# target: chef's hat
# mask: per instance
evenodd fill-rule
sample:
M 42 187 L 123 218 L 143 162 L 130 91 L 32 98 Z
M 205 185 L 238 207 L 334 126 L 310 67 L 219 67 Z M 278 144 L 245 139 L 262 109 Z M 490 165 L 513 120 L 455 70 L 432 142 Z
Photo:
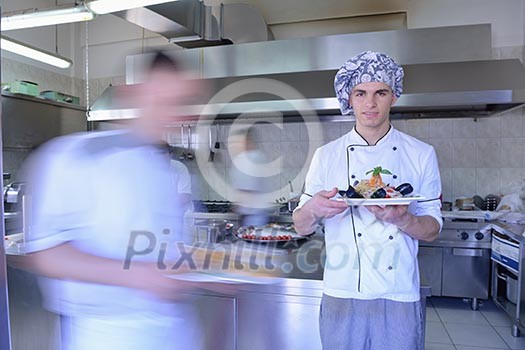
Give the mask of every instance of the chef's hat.
M 355 56 L 346 61 L 336 74 L 334 81 L 334 86 L 337 98 L 340 105 L 341 113 L 347 115 L 353 112 L 352 108 L 349 104 L 349 97 L 352 90 L 358 84 L 369 82 L 382 82 L 389 86 L 397 98 L 401 96 L 403 88 L 403 79 L 404 73 L 403 68 L 399 65 L 389 56 L 385 54 L 371 51 L 366 51 Z

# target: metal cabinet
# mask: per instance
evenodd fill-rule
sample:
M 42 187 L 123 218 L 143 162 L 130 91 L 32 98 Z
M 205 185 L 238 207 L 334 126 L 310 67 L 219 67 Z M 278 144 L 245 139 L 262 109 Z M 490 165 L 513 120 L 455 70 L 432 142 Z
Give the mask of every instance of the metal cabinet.
M 51 350 L 60 349 L 60 320 L 59 316 L 46 310 L 42 306 L 42 298 L 38 284 L 36 275 L 25 271 L 8 267 L 9 310 L 12 345 L 12 350 L 28 350 L 32 349 L 47 350 Z
M 458 248 L 443 248 L 443 259 L 442 294 L 447 296 L 456 297 L 461 297 L 468 296 L 472 298 L 476 298 L 487 299 L 489 294 L 490 270 L 490 249 Z
M 196 298 L 194 305 L 197 309 L 198 324 L 199 324 L 202 342 L 202 349 L 229 350 L 235 349 L 236 335 L 236 300 L 232 297 L 225 297 L 204 295 Z
M 437 296 L 441 296 L 442 286 L 442 271 L 443 253 L 443 249 L 439 247 L 419 247 L 418 259 L 420 274 L 421 283 L 425 285 L 430 285 L 432 289 L 432 295 Z
M 476 243 L 476 247 L 471 247 L 472 244 L 466 243 L 462 245 L 457 242 L 450 242 L 448 246 L 420 246 L 418 255 L 421 283 L 425 285 L 432 285 L 432 296 L 441 296 L 467 298 L 471 298 L 472 302 L 471 306 L 473 310 L 478 310 L 478 299 L 488 299 L 489 295 L 490 277 L 490 243 Z
M 251 298 L 242 296 L 237 299 L 238 307 L 238 340 L 237 349 L 263 350 L 272 349 L 300 350 L 307 349 L 313 350 L 321 348 L 318 321 L 319 309 L 321 297 L 295 296 L 257 293 Z

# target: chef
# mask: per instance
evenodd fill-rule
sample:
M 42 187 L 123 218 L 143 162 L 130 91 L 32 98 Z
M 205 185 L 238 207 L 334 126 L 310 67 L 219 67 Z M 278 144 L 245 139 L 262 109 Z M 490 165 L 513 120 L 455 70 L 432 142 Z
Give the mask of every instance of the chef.
M 437 160 L 433 147 L 393 128 L 389 118 L 390 109 L 402 93 L 403 69 L 390 57 L 383 53 L 367 51 L 349 59 L 336 74 L 334 84 L 342 115 L 354 114 L 356 120 L 354 128 L 344 136 L 319 148 L 315 154 L 306 177 L 305 192 L 314 196 L 303 195 L 299 206 L 293 215 L 295 227 L 300 234 L 309 234 L 321 222 L 325 225 L 326 260 L 324 270 L 324 291 L 320 314 L 320 333 L 324 349 L 402 350 L 423 348 L 423 323 L 419 289 L 420 285 L 417 258 L 418 240 L 431 241 L 437 237 L 442 225 L 440 206 L 441 185 Z M 367 173 L 377 167 L 388 170 L 381 174 L 384 182 L 394 187 L 403 183 L 410 183 L 416 193 L 426 198 L 406 205 L 371 205 L 349 206 L 343 201 L 336 200 L 340 195 L 337 190 L 345 190 L 356 182 L 371 177 Z
M 76 134 L 55 139 L 42 146 L 28 165 L 33 203 L 33 227 L 26 237 L 26 248 L 28 263 L 41 277 L 41 284 L 46 308 L 61 316 L 61 350 L 85 350 L 200 349 L 198 325 L 187 294 L 197 287 L 195 283 L 170 279 L 158 261 L 169 261 L 179 253 L 174 248 L 181 236 L 180 218 L 182 209 L 177 201 L 177 189 L 173 181 L 173 172 L 158 146 L 166 123 L 176 117 L 176 110 L 189 94 L 196 93 L 196 85 L 184 78 L 184 74 L 170 57 L 158 51 L 154 56 L 140 90 L 134 86 L 127 97 L 140 103 L 140 117 L 130 121 L 127 129 Z

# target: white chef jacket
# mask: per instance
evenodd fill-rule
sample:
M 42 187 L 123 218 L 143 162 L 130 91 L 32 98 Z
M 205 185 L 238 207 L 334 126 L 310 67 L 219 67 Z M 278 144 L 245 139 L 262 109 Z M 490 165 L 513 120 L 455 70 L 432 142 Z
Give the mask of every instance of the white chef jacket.
M 248 215 L 260 216 L 260 219 L 256 220 L 252 225 L 263 225 L 267 222 L 268 210 L 264 208 L 258 208 L 252 204 L 261 200 L 261 196 L 269 192 L 269 187 L 268 177 L 260 176 L 254 176 L 244 171 L 255 164 L 262 167 L 267 161 L 265 155 L 261 151 L 253 149 L 245 151 L 236 156 L 233 161 L 233 165 L 230 171 L 230 182 L 233 187 L 239 191 L 234 199 L 236 206 L 236 210 L 239 214 Z
M 176 178 L 177 192 L 183 194 L 192 194 L 191 185 L 191 177 L 187 167 L 181 162 L 173 159 L 171 159 L 170 162 L 171 166 L 175 172 Z
M 174 173 L 175 180 L 175 184 L 178 194 L 192 194 L 191 177 L 187 167 L 181 162 L 172 158 L 169 162 Z M 195 218 L 194 213 L 194 206 L 192 201 L 189 201 L 185 206 L 181 208 L 182 217 L 181 220 L 181 224 L 183 228 L 183 240 L 185 244 L 190 245 L 195 241 L 194 232 L 194 222 Z
M 398 301 L 419 301 L 419 274 L 417 261 L 418 241 L 404 233 L 395 226 L 379 220 L 363 206 L 352 207 L 340 214 L 325 220 L 326 263 L 324 269 L 324 292 L 328 295 L 341 298 L 371 299 L 382 298 Z M 417 216 L 431 215 L 442 226 L 440 206 L 441 185 L 437 158 L 433 147 L 390 127 L 386 135 L 379 140 L 376 145 L 371 146 L 354 129 L 344 136 L 317 149 L 314 155 L 305 183 L 305 192 L 311 194 L 336 187 L 344 191 L 357 180 L 369 179 L 371 175 L 366 173 L 375 167 L 380 166 L 391 171 L 392 175 L 382 175 L 383 181 L 393 187 L 408 182 L 413 186 L 414 192 L 426 198 L 427 202 L 412 202 L 409 206 L 409 212 Z M 299 207 L 311 198 L 303 195 Z
M 33 226 L 26 238 L 26 252 L 40 251 L 68 242 L 83 252 L 124 262 L 132 230 L 152 233 L 154 240 L 141 236 L 135 243 L 134 248 L 138 251 L 146 249 L 149 245 L 153 248 L 150 253 L 133 257 L 131 263 L 138 261 L 158 261 L 163 244 L 167 244 L 165 261 L 170 269 L 169 260 L 179 254 L 174 243 L 181 241 L 180 212 L 175 203 L 177 190 L 173 173 L 165 154 L 156 147 L 126 131 L 109 131 L 74 135 L 58 138 L 43 146 L 29 168 L 33 176 L 30 182 L 33 188 Z M 149 348 L 161 349 L 168 348 L 190 349 L 192 320 L 180 318 L 190 316 L 187 305 L 163 302 L 141 291 L 122 287 L 81 282 L 77 281 L 42 278 L 41 282 L 45 306 L 52 311 L 71 318 L 74 335 L 64 346 L 68 349 L 116 349 L 108 339 L 119 343 L 123 340 L 135 346 L 126 349 L 143 349 L 146 342 Z M 178 347 L 160 337 L 160 333 L 178 340 Z M 161 328 L 155 320 L 164 320 Z M 126 328 L 121 320 L 127 320 Z M 82 348 L 75 343 L 84 344 Z

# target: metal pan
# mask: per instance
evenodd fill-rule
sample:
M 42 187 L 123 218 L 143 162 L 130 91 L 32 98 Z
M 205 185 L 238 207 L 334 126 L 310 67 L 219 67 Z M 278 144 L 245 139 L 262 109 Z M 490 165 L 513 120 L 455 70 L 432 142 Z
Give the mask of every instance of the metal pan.
M 271 224 L 264 226 L 241 226 L 236 231 L 236 236 L 240 239 L 249 242 L 261 243 L 282 242 L 298 241 L 308 239 L 313 233 L 309 235 L 300 235 L 295 232 L 292 225 L 287 224 L 283 225 L 275 224 Z

